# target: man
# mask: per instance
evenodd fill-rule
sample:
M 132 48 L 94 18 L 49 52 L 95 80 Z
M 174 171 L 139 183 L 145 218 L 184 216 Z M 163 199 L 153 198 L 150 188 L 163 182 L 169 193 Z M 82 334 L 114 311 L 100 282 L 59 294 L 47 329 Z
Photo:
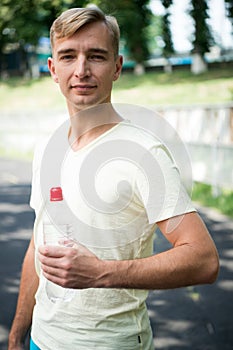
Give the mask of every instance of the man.
M 122 57 L 118 55 L 119 30 L 115 19 L 104 15 L 98 8 L 72 9 L 65 12 L 53 23 L 51 30 L 51 41 L 53 57 L 47 61 L 53 80 L 58 83 L 67 103 L 70 119 L 69 139 L 71 146 L 62 170 L 61 180 L 66 198 L 77 218 L 77 224 L 74 228 L 78 242 L 71 247 L 57 246 L 43 246 L 41 224 L 41 201 L 38 188 L 40 184 L 38 170 L 42 165 L 35 161 L 33 180 L 31 204 L 36 211 L 36 219 L 33 236 L 24 260 L 20 289 L 16 313 L 9 338 L 9 350 L 21 350 L 25 335 L 32 323 L 32 335 L 31 349 L 56 349 L 153 350 L 153 339 L 145 303 L 147 294 L 146 290 L 174 288 L 191 285 L 214 282 L 218 272 L 218 257 L 215 246 L 205 226 L 189 201 L 179 182 L 179 174 L 168 152 L 157 139 L 122 119 L 110 106 L 112 83 L 119 78 L 122 66 Z M 114 162 L 109 161 L 96 175 L 96 186 L 101 199 L 101 207 L 88 205 L 82 195 L 83 187 L 77 181 L 77 168 L 81 172 L 85 160 L 92 154 L 96 155 L 103 145 L 115 145 L 116 140 L 123 142 L 123 145 L 140 145 L 137 150 L 145 149 L 138 157 L 140 163 L 147 156 L 156 162 L 152 192 L 155 196 L 150 204 L 148 197 L 148 182 L 140 167 L 124 159 L 118 159 Z M 44 278 L 63 287 L 76 289 L 76 296 L 68 303 L 54 303 L 49 300 L 44 289 Z M 157 226 L 173 247 L 157 255 L 152 255 L 153 234 Z M 131 184 L 131 190 L 124 186 L 116 193 L 116 185 L 125 180 Z M 108 118 L 103 117 L 103 110 L 97 107 L 107 106 Z M 165 188 L 164 193 L 159 190 L 162 182 Z M 91 112 L 93 106 L 97 106 L 94 115 Z M 79 221 L 85 224 L 79 226 Z

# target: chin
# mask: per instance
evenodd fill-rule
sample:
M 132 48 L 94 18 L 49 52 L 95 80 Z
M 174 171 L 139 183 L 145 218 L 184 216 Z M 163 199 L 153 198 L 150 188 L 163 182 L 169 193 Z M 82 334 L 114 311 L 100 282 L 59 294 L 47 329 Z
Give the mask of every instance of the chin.
M 76 103 L 73 104 L 80 110 L 82 110 L 88 108 L 94 107 L 94 106 L 106 103 L 108 103 L 111 101 L 104 99 L 91 99 L 93 100 L 89 100 L 79 101 Z

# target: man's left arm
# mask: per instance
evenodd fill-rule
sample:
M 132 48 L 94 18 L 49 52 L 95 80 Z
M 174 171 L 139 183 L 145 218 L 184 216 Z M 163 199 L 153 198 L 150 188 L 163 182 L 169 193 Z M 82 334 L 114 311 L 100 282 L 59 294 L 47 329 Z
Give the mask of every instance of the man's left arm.
M 213 283 L 217 278 L 219 267 L 219 259 L 215 245 L 205 225 L 197 213 L 193 212 L 165 220 L 157 223 L 160 230 L 172 245 L 172 248 L 166 251 L 146 258 L 131 260 L 103 260 L 99 259 L 86 248 L 78 244 L 74 248 L 54 247 L 40 247 L 39 257 L 41 262 L 45 277 L 56 283 L 65 287 L 81 289 L 86 288 L 118 288 L 155 289 L 169 289 L 199 284 Z
M 108 279 L 111 286 L 115 287 L 155 289 L 169 289 L 199 284 L 212 283 L 216 280 L 218 274 L 219 262 L 217 251 L 214 243 L 206 227 L 198 214 L 193 212 L 184 215 L 159 222 L 158 226 L 163 234 L 168 240 L 172 244 L 172 248 L 168 250 L 147 258 L 132 260 L 121 262 L 116 262 L 115 268 L 113 262 L 106 262 L 111 266 Z M 174 227 L 173 231 L 170 227 Z

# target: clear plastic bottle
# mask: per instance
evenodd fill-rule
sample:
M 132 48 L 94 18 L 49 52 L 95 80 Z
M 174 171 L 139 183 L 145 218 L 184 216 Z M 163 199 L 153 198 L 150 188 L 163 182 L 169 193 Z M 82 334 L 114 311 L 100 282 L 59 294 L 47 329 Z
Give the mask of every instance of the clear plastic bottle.
M 43 223 L 43 230 L 44 244 L 47 245 L 60 246 L 58 245 L 70 246 L 69 242 L 72 242 L 72 225 L 68 223 L 69 215 L 67 215 L 67 209 L 63 199 L 63 196 L 61 187 L 54 187 L 50 189 L 50 199 L 46 206 L 46 214 Z M 46 293 L 49 299 L 54 303 L 63 301 L 64 302 L 68 302 L 72 300 L 75 294 L 75 289 L 64 288 L 46 279 L 45 282 L 45 287 Z

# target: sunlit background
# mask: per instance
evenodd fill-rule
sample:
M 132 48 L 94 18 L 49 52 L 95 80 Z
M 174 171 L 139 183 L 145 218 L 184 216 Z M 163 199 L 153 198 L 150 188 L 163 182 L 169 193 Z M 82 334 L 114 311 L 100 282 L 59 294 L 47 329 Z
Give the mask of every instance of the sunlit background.
M 191 160 L 193 182 L 192 197 L 196 204 L 201 206 L 201 212 L 217 244 L 221 260 L 221 270 L 219 279 L 214 288 L 193 288 L 171 294 L 158 293 L 149 300 L 151 321 L 156 323 L 158 349 L 196 349 L 227 350 L 233 348 L 232 328 L 233 256 L 232 222 L 233 212 L 233 0 L 227 0 L 95 0 L 91 1 L 79 0 L 0 0 L 0 200 L 0 268 L 2 279 L 0 290 L 0 298 L 8 298 L 0 304 L 0 348 L 6 350 L 7 336 L 16 301 L 23 253 L 31 235 L 33 215 L 28 206 L 30 191 L 31 164 L 35 147 L 40 140 L 47 136 L 68 117 L 64 99 L 48 72 L 47 59 L 51 54 L 49 39 L 49 28 L 55 16 L 68 8 L 97 5 L 105 12 L 115 15 L 119 22 L 121 31 L 120 53 L 124 56 L 123 71 L 119 81 L 114 84 L 112 99 L 114 103 L 136 104 L 157 112 L 170 123 L 177 132 L 187 148 Z M 174 305 L 179 305 L 179 319 L 173 312 Z M 196 334 L 196 343 L 191 347 L 192 334 Z M 186 317 L 188 307 L 190 314 Z
M 187 13 L 187 9 L 189 6 L 189 0 L 174 0 L 171 9 L 172 16 L 171 21 L 171 28 L 174 44 L 176 51 L 181 52 L 186 52 L 192 49 L 189 38 L 193 31 L 193 24 L 190 18 Z M 212 28 L 213 34 L 218 45 L 225 48 L 233 48 L 232 26 L 230 20 L 226 14 L 225 4 L 224 0 L 209 0 L 209 23 Z M 160 0 L 151 0 L 150 5 L 152 10 L 155 15 L 161 14 L 162 16 L 164 13 L 164 8 Z
M 2 156 L 24 157 L 31 159 L 35 145 L 40 137 L 50 132 L 66 118 L 66 106 L 57 86 L 50 79 L 46 60 L 51 54 L 49 39 L 49 28 L 56 14 L 73 6 L 98 6 L 104 11 L 117 16 L 121 31 L 120 53 L 124 56 L 123 74 L 120 80 L 115 83 L 113 93 L 113 102 L 137 104 L 152 108 L 166 118 L 179 133 L 189 150 L 192 162 L 193 181 L 211 186 L 211 192 L 216 197 L 232 190 L 233 182 L 232 148 L 233 136 L 233 111 L 232 107 L 233 93 L 233 51 L 232 0 L 169 0 L 120 1 L 111 2 L 104 0 L 82 1 L 62 0 L 64 1 L 28 0 L 23 3 L 19 1 L 3 1 L 0 10 L 0 109 L 1 113 L 0 140 L 0 149 Z M 232 204 L 226 212 L 233 212 Z M 25 6 L 27 2 L 35 7 Z

